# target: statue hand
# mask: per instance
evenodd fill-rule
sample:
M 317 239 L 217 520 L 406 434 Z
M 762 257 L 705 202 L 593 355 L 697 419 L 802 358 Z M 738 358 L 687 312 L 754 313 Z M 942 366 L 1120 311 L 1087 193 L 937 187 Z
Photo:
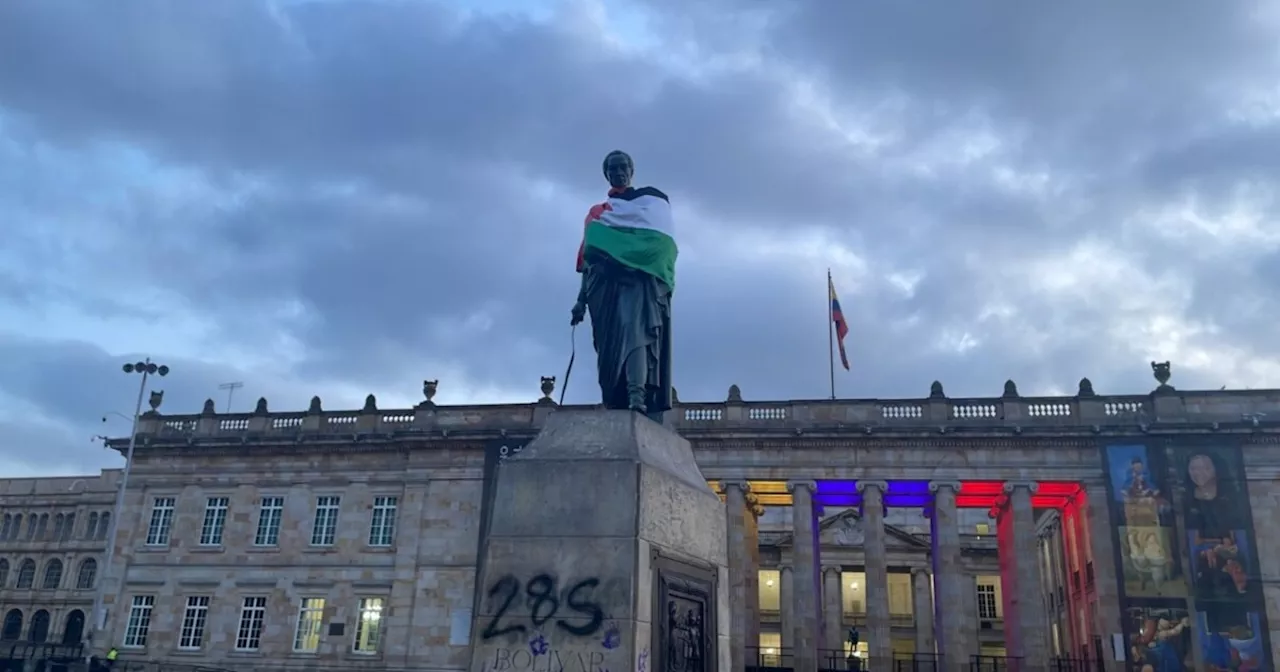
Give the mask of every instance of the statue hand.
M 573 307 L 571 311 L 571 326 L 575 326 L 580 323 L 583 322 L 587 308 L 584 302 L 578 301 Z

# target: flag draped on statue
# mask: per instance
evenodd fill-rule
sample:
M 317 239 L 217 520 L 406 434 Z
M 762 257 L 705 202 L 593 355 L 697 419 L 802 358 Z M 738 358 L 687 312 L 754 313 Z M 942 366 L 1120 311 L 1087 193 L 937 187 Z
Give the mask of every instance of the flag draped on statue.
M 659 279 L 674 291 L 675 263 L 679 252 L 674 236 L 674 224 L 668 198 L 663 192 L 651 187 L 643 187 L 637 189 L 611 190 L 608 201 L 592 208 L 587 217 L 583 242 L 578 254 L 578 271 L 583 269 L 585 251 L 589 248 L 602 252 L 622 265 L 643 272 Z
M 831 321 L 834 328 L 836 341 L 842 366 L 846 370 L 850 369 L 845 347 L 844 340 L 849 332 L 849 328 L 842 311 L 831 276 L 829 271 L 828 278 Z

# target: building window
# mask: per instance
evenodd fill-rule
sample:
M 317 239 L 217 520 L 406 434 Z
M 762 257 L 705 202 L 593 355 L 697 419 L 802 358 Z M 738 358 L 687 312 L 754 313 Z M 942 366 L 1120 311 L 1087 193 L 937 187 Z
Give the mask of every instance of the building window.
M 85 532 L 84 538 L 90 540 L 94 538 L 98 524 L 99 514 L 95 512 L 90 514 Z
M 34 560 L 28 558 L 21 563 L 18 573 L 16 585 L 16 589 L 32 589 L 36 572 L 36 564 Z
M 52 539 L 56 541 L 61 539 L 64 526 L 65 526 L 65 515 L 60 513 L 55 515 L 54 522 L 53 535 Z
M 279 496 L 262 497 L 260 507 L 258 524 L 254 542 L 254 546 L 276 546 L 279 541 L 279 533 L 283 516 L 284 498 Z
M 990 527 L 988 523 L 977 523 L 975 526 L 975 534 L 981 536 L 985 536 L 990 534 Z
M 38 522 L 38 516 L 35 514 L 29 514 L 27 518 L 27 523 L 26 540 L 31 541 L 35 539 L 36 533 L 36 529 Z
M 394 540 L 398 498 L 393 496 L 375 497 L 369 537 L 369 546 L 382 547 L 392 546 Z
M 178 648 L 182 650 L 197 650 L 201 648 L 210 602 L 210 596 L 189 596 L 187 601 L 182 623 Z
M 47 563 L 42 585 L 43 590 L 57 590 L 60 586 L 63 574 L 63 564 L 61 560 L 54 558 Z
M 125 648 L 142 648 L 146 646 L 151 622 L 152 611 L 154 606 L 154 596 L 146 595 L 133 597 L 123 643 Z
M 77 590 L 90 590 L 94 588 L 96 577 L 97 564 L 95 558 L 87 558 L 81 563 L 78 573 L 76 586 Z
M 60 538 L 61 541 L 67 541 L 71 539 L 74 532 L 75 524 L 75 513 L 70 513 L 65 516 L 64 524 Z
M 340 503 L 340 497 L 334 496 L 322 496 L 317 498 L 311 543 L 314 546 L 328 546 L 333 545 L 335 541 Z
M 293 650 L 296 652 L 313 653 L 317 651 L 321 635 L 322 624 L 325 602 L 324 598 L 303 598 L 300 606 L 295 634 Z
M 10 569 L 10 565 L 7 559 L 0 558 L 0 591 L 7 587 L 8 576 Z
M 230 500 L 226 497 L 213 497 L 207 499 L 201 531 L 200 546 L 222 546 L 223 534 Z
M 243 599 L 235 647 L 237 651 L 255 651 L 259 650 L 265 617 L 266 597 L 247 597 Z
M 977 599 L 978 615 L 980 619 L 986 620 L 999 619 L 997 607 L 997 599 L 994 585 L 988 584 L 977 584 Z
M 38 523 L 36 529 L 35 538 L 42 541 L 46 539 L 46 535 L 48 527 L 49 518 L 49 514 L 41 514 L 38 519 Z
M 146 546 L 166 546 L 169 542 L 174 513 L 175 499 L 171 497 L 156 497 L 153 502 L 146 540 Z
M 0 541 L 6 541 L 9 539 L 13 525 L 13 517 L 10 513 L 3 516 L 3 524 L 0 528 Z
M 46 610 L 41 609 L 34 614 L 32 618 L 28 635 L 28 640 L 33 643 L 43 643 L 47 641 L 51 623 L 51 618 L 50 613 Z
M 105 540 L 109 531 L 109 527 L 111 519 L 111 514 L 104 512 L 100 517 L 94 538 L 97 540 Z
M 353 652 L 363 654 L 377 654 L 380 638 L 380 629 L 383 612 L 384 602 L 383 598 L 362 598 L 359 603 L 358 618 L 353 646 Z
M 17 539 L 21 530 L 23 519 L 23 514 L 16 514 L 14 517 L 14 523 L 8 535 L 6 536 L 6 540 L 12 541 Z

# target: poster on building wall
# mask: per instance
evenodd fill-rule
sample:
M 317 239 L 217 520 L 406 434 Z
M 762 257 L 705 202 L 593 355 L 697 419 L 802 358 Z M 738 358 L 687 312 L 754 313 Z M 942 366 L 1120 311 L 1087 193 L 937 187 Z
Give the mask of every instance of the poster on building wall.
M 1270 670 L 1270 646 L 1252 513 L 1245 478 L 1242 448 L 1238 445 L 1173 446 L 1168 452 L 1178 486 L 1180 514 L 1184 521 L 1189 562 L 1188 575 L 1195 610 L 1194 620 L 1199 636 L 1203 667 L 1207 669 L 1238 670 Z
M 1110 513 L 1124 634 L 1126 658 L 1132 670 L 1170 672 L 1194 669 L 1192 638 L 1194 621 L 1188 607 L 1189 586 L 1182 562 L 1176 524 L 1176 503 L 1168 486 L 1168 465 L 1162 450 L 1150 450 L 1144 445 L 1111 445 L 1106 448 L 1104 457 L 1111 501 Z

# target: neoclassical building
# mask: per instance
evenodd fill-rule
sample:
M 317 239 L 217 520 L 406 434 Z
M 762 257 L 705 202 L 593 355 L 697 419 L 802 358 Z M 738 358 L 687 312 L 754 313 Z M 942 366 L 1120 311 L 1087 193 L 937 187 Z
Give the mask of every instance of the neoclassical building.
M 25 642 L 41 644 L 80 643 L 85 632 L 101 571 L 108 529 L 121 471 L 107 470 L 92 476 L 0 480 L 0 650 L 7 651 L 6 643 Z
M 746 401 L 735 385 L 721 403 L 679 403 L 667 422 L 691 442 L 703 476 L 724 501 L 729 555 L 730 655 L 734 668 L 783 667 L 805 672 L 842 667 L 852 654 L 878 668 L 893 659 L 967 664 L 973 656 L 1118 669 L 1128 662 L 1254 660 L 1272 670 L 1280 616 L 1280 535 L 1260 534 L 1280 513 L 1279 391 L 1181 391 L 1161 385 L 1148 395 L 1103 396 L 1083 380 L 1075 397 L 1025 398 L 1010 381 L 999 398 L 951 399 L 936 382 L 927 398 L 897 400 Z M 251 414 L 218 414 L 211 401 L 196 415 L 147 414 L 143 419 L 106 593 L 109 641 L 130 658 L 185 660 L 207 664 L 331 665 L 456 670 L 470 666 L 472 615 L 487 592 L 475 584 L 499 464 L 531 440 L 555 406 L 548 385 L 541 400 L 526 404 L 445 407 L 431 402 L 436 386 L 426 385 L 427 400 L 411 409 L 379 409 L 372 394 L 360 410 L 328 411 L 317 397 L 305 411 L 272 412 L 264 399 Z M 16 591 L 12 571 L 1 596 L 7 610 L 39 593 Z M 11 564 L 36 551 L 5 550 Z M 22 511 L 54 514 L 52 502 Z M 850 651 L 849 628 L 857 629 L 859 645 Z M 3 510 L 17 514 L 12 495 Z M 80 561 L 67 551 L 64 566 Z

